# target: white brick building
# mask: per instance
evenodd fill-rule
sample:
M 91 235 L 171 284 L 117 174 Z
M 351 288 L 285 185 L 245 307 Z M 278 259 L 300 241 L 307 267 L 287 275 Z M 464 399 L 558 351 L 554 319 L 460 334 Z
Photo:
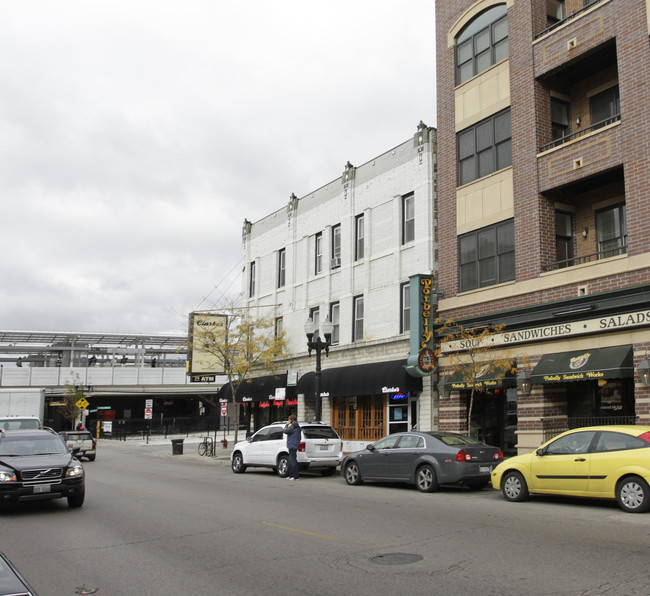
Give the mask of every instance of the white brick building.
M 244 295 L 248 306 L 267 306 L 285 333 L 290 359 L 278 369 L 298 371 L 297 409 L 300 420 L 314 415 L 313 376 L 315 361 L 307 356 L 307 339 L 303 328 L 310 315 L 318 326 L 328 316 L 334 325 L 329 358 L 322 354 L 322 419 L 331 422 L 351 447 L 354 441 L 366 442 L 408 425 L 424 429 L 433 428 L 435 412 L 431 402 L 431 377 L 410 377 L 403 367 L 409 354 L 410 324 L 409 278 L 415 274 L 434 275 L 436 271 L 436 131 L 420 123 L 414 137 L 358 167 L 346 164 L 342 176 L 300 198 L 291 195 L 288 205 L 255 223 L 245 222 L 243 231 L 244 275 Z M 257 404 L 251 405 L 256 427 L 284 413 L 266 403 L 267 409 L 254 411 Z M 391 389 L 401 394 L 389 408 Z M 381 388 L 374 387 L 370 380 L 386 381 Z M 372 363 L 384 363 L 378 374 Z

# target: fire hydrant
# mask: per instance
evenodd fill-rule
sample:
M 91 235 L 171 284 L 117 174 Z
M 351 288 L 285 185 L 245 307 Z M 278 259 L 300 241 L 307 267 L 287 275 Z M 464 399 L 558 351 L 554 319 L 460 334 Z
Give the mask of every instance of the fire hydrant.
M 221 440 L 222 447 L 225 448 L 223 449 L 227 448 L 228 444 L 228 440 L 225 438 Z

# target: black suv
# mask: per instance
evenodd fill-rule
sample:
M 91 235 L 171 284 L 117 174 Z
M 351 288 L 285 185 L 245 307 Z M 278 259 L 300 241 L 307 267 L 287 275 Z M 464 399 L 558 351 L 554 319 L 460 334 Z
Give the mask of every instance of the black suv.
M 51 429 L 0 431 L 0 503 L 22 501 L 51 499 L 67 497 L 69 507 L 81 507 L 84 501 L 85 489 L 83 466 L 75 456 L 76 449 L 71 453 L 62 438 Z

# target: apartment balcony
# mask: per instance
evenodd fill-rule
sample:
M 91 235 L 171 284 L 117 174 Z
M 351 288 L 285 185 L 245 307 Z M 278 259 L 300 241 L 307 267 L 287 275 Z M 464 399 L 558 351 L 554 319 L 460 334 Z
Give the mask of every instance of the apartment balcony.
M 622 123 L 619 113 L 605 120 L 547 144 L 540 148 L 537 158 L 539 191 L 544 192 L 604 174 L 622 164 Z
M 601 0 L 569 15 L 537 35 L 533 43 L 534 59 L 534 78 L 540 78 L 560 68 L 565 64 L 583 58 L 596 51 L 604 44 L 615 37 L 616 29 L 615 13 L 614 8 L 616 0 Z
M 569 258 L 548 263 L 542 267 L 545 272 L 557 270 L 580 265 L 627 253 L 627 245 L 622 244 L 615 248 L 611 248 L 597 252 Z

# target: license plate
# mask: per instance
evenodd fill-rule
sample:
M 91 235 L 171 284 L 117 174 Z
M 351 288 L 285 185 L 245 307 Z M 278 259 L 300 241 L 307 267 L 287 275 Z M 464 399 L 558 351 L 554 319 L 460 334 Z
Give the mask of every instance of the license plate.
M 481 473 L 490 474 L 492 470 L 492 467 L 490 466 L 479 466 L 479 472 Z
M 51 492 L 51 485 L 37 485 L 35 486 L 34 487 L 34 494 L 44 493 L 48 493 Z
M 329 446 L 327 445 L 320 445 L 319 448 L 322 451 L 327 451 L 329 450 Z

